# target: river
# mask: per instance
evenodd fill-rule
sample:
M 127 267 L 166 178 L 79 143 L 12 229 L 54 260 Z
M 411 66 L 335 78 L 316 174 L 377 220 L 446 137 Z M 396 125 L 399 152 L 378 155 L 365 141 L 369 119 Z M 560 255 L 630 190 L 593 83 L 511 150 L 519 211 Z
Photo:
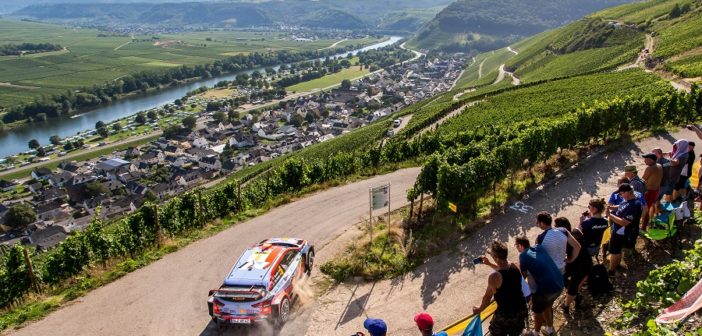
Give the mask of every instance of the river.
M 106 123 L 135 114 L 140 111 L 146 110 L 166 105 L 183 96 L 188 92 L 203 86 L 213 87 L 217 82 L 224 80 L 234 80 L 236 76 L 242 73 L 251 73 L 257 70 L 265 70 L 261 68 L 220 76 L 205 80 L 196 81 L 143 94 L 128 97 L 87 112 L 69 117 L 50 120 L 42 123 L 34 123 L 15 128 L 0 135 L 0 157 L 4 157 L 17 154 L 28 150 L 28 142 L 32 139 L 36 139 L 43 145 L 49 144 L 49 137 L 56 134 L 62 138 L 74 135 L 82 131 L 93 129 L 97 121 L 102 121 Z M 381 48 L 396 43 L 402 37 L 392 36 L 388 40 L 359 49 L 350 52 L 354 55 L 359 52 Z M 340 57 L 346 56 L 349 52 L 333 56 Z M 278 70 L 279 66 L 273 68 Z

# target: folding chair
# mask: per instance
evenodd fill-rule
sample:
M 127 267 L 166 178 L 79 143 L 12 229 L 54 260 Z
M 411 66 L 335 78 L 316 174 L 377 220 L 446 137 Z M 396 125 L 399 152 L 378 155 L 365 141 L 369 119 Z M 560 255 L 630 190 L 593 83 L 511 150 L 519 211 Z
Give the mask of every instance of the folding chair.
M 652 242 L 661 241 L 666 239 L 675 237 L 678 229 L 676 224 L 676 220 L 678 216 L 678 212 L 682 209 L 679 207 L 674 207 L 673 204 L 669 203 L 662 209 L 662 213 L 655 217 L 652 226 L 646 231 L 641 232 L 641 235 Z M 676 243 L 671 238 L 671 249 L 674 253 Z

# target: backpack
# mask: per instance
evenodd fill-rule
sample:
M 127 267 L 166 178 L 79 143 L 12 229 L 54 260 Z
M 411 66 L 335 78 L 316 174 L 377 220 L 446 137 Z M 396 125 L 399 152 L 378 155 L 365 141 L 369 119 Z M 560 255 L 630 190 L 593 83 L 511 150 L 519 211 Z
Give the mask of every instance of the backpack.
M 593 297 L 599 296 L 604 294 L 608 294 L 613 288 L 608 276 L 606 267 L 602 264 L 597 264 L 592 267 L 588 280 L 588 289 Z

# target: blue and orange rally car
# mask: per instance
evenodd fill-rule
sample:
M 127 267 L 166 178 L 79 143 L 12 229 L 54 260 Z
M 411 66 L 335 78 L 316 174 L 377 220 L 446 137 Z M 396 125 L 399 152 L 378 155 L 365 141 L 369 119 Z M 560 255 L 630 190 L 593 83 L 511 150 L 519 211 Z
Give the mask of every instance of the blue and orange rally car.
M 222 325 L 250 324 L 267 320 L 277 326 L 281 326 L 289 318 L 292 305 L 296 298 L 295 285 L 302 277 L 311 273 L 314 261 L 314 247 L 304 240 L 292 238 L 270 238 L 263 241 L 245 251 L 228 274 L 220 288 L 209 292 L 208 305 L 209 313 L 215 323 Z

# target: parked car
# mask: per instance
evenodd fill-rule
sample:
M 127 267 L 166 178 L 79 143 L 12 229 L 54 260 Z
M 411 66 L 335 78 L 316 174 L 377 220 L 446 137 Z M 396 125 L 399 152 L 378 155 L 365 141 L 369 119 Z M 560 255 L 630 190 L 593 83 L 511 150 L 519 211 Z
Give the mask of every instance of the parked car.
M 393 127 L 397 128 L 398 127 L 401 125 L 402 120 L 400 119 L 395 119 L 393 122 Z
M 388 129 L 386 135 L 388 136 L 386 137 L 390 137 L 394 136 L 394 130 L 392 129 Z
M 263 241 L 245 251 L 228 274 L 219 289 L 210 290 L 207 302 L 209 313 L 215 323 L 225 325 L 253 324 L 262 321 L 268 321 L 280 327 L 289 318 L 292 306 L 296 298 L 294 289 L 296 282 L 306 275 L 310 275 L 314 260 L 314 247 L 304 240 L 293 238 L 270 238 Z

